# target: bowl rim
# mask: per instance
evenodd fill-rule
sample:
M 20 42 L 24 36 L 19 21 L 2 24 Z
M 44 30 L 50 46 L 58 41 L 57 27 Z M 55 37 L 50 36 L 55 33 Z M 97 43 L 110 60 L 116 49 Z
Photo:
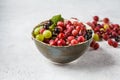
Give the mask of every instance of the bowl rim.
M 36 39 L 35 38 L 33 33 L 35 28 L 40 27 L 38 26 L 42 26 L 42 24 L 45 24 L 43 23 L 49 21 L 47 20 L 45 21 L 44 21 L 36 25 L 32 30 L 31 34 L 32 36 L 32 40 L 34 40 L 41 43 L 41 44 L 51 47 L 60 48 L 67 47 L 65 48 L 69 47 L 73 47 L 76 46 L 87 43 L 89 41 L 93 39 L 94 32 L 90 26 L 85 23 L 83 24 L 86 26 L 90 29 L 92 30 L 92 37 L 88 40 L 84 42 L 79 43 L 74 45 L 60 46 L 56 46 L 45 43 Z

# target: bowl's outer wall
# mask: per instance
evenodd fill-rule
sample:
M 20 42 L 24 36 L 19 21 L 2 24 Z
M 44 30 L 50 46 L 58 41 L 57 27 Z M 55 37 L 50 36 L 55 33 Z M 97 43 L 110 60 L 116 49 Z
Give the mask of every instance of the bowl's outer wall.
M 33 39 L 39 51 L 46 57 L 54 62 L 61 63 L 67 63 L 72 61 L 78 58 L 79 57 L 85 52 L 89 45 L 90 41 L 90 40 L 85 43 L 73 46 L 65 47 L 54 47 L 46 45 L 41 42 L 37 41 L 38 40 Z
M 54 47 L 56 46 L 53 47 L 49 45 L 49 46 L 46 44 L 42 42 L 38 41 L 34 38 L 33 31 L 32 32 L 32 37 L 38 49 L 43 55 L 49 59 L 54 62 L 61 63 L 67 63 L 73 61 L 81 56 L 86 50 L 89 46 L 90 42 L 91 42 L 92 38 L 85 42 L 84 43 L 72 46 L 66 47 L 62 46 L 64 47 L 56 47 L 58 46 Z M 37 27 L 44 24 L 48 22 L 48 20 L 47 20 L 43 22 L 42 22 L 35 27 L 34 28 L 33 30 Z

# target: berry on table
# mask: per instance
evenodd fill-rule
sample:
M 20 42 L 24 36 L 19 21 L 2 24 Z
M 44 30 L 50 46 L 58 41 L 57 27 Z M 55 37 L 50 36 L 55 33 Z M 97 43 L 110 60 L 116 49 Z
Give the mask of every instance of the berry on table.
M 99 17 L 98 16 L 94 16 L 93 19 L 95 21 L 99 21 Z
M 99 44 L 97 43 L 95 43 L 93 47 L 93 49 L 97 50 L 99 48 Z
M 114 41 L 113 40 L 113 45 L 111 45 L 115 48 L 119 47 L 118 46 L 118 42 Z
M 109 18 L 104 18 L 103 21 L 105 23 L 109 23 Z

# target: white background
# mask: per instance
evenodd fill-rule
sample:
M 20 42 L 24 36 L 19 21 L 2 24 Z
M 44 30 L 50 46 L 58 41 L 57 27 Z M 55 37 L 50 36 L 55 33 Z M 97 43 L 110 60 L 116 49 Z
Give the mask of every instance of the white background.
M 119 80 L 120 78 L 120 48 L 114 48 L 108 45 L 106 41 L 100 42 L 100 47 L 99 49 L 95 51 L 95 50 L 88 49 L 84 55 L 74 62 L 64 65 L 56 65 L 52 63 L 48 60 L 38 51 L 33 42 L 31 39 L 31 32 L 34 26 L 41 22 L 42 21 L 51 18 L 51 16 L 58 14 L 63 14 L 61 15 L 65 18 L 76 17 L 80 19 L 80 20 L 84 22 L 92 20 L 92 16 L 96 15 L 100 16 L 101 20 L 104 17 L 109 17 L 112 22 L 119 23 L 120 25 L 120 0 L 67 0 L 17 0 L 0 0 L 0 80 Z

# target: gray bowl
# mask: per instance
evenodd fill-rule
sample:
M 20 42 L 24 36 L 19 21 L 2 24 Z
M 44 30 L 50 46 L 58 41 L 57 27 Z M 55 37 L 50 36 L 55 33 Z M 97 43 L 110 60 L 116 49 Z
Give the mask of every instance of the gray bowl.
M 68 63 L 73 61 L 80 57 L 80 56 L 84 54 L 84 53 L 87 49 L 88 48 L 90 43 L 92 39 L 92 38 L 82 43 L 76 44 L 78 45 L 70 46 L 52 46 L 43 42 L 39 41 L 34 38 L 33 31 L 32 32 L 32 38 L 37 48 L 45 57 L 54 62 L 59 63 Z M 43 22 L 37 25 L 33 30 L 38 26 L 43 24 L 47 21 Z

